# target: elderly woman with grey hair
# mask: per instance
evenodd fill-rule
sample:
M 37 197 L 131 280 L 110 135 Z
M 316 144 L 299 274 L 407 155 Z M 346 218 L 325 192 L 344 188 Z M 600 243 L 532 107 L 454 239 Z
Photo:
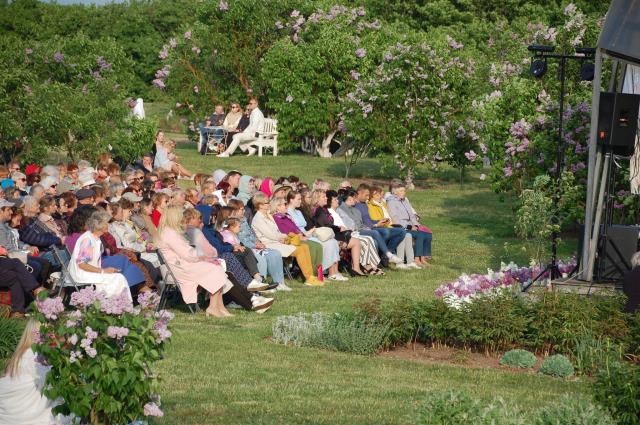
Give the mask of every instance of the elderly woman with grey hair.
M 74 247 L 69 264 L 70 274 L 78 283 L 94 284 L 96 289 L 108 296 L 119 295 L 124 292 L 131 301 L 131 294 L 128 288 L 127 278 L 120 272 L 124 271 L 112 265 L 106 267 L 102 260 L 102 244 L 100 236 L 107 231 L 111 215 L 103 210 L 97 210 L 86 221 L 86 231 L 78 239 Z

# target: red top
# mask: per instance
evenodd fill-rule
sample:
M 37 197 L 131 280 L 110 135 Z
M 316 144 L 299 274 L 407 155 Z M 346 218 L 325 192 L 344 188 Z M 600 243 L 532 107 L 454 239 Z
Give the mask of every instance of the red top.
M 155 226 L 158 227 L 160 222 L 161 214 L 157 209 L 154 209 L 151 214 L 151 219 Z

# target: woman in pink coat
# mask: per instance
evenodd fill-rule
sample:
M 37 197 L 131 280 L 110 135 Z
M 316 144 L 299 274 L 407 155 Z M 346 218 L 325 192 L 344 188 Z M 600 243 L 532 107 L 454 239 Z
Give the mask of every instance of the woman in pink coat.
M 223 288 L 228 281 L 225 272 L 221 266 L 206 261 L 198 256 L 196 250 L 190 246 L 184 236 L 183 221 L 183 207 L 175 205 L 167 207 L 161 218 L 158 230 L 157 245 L 180 285 L 180 289 L 185 303 L 197 303 L 197 286 L 202 287 L 211 294 L 209 306 L 206 311 L 207 316 L 224 317 L 232 316 L 225 308 L 222 299 Z

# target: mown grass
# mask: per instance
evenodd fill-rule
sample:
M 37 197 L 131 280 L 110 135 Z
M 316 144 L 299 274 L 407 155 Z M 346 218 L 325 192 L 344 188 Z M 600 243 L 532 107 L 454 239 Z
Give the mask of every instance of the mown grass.
M 434 174 L 422 171 L 418 190 L 409 193 L 411 201 L 435 234 L 433 268 L 418 271 L 390 272 L 383 278 L 353 279 L 345 283 L 332 283 L 323 288 L 308 288 L 297 282 L 292 283 L 293 292 L 276 294 L 277 301 L 272 309 L 263 315 L 235 311 L 235 317 L 224 320 L 206 319 L 203 314 L 191 315 L 179 311 L 173 325 L 173 339 L 158 370 L 165 417 L 156 423 L 169 424 L 409 424 L 426 391 L 458 388 L 488 399 L 497 396 L 528 409 L 551 403 L 563 394 L 585 393 L 587 389 L 583 382 L 569 382 L 537 375 L 487 369 L 473 369 L 444 365 L 428 365 L 400 360 L 280 346 L 269 341 L 272 321 L 279 315 L 318 311 L 326 312 L 347 311 L 354 304 L 366 299 L 429 298 L 437 286 L 464 273 L 484 272 L 487 267 L 498 268 L 500 261 L 513 259 L 521 263 L 528 261 L 525 244 L 514 237 L 512 226 L 512 202 L 508 198 L 504 202 L 473 174 L 463 187 L 458 184 L 456 171 L 448 170 Z M 327 160 L 309 156 L 290 156 L 251 158 L 236 156 L 224 159 L 196 155 L 193 144 L 181 143 L 178 152 L 184 164 L 195 171 L 210 172 L 219 168 L 264 176 L 297 175 L 309 183 L 318 176 L 335 184 L 342 179 L 344 168 L 342 159 Z M 371 158 L 357 164 L 352 182 L 384 179 L 379 163 Z M 566 255 L 575 250 L 575 243 L 569 240 L 562 243 L 561 252 Z

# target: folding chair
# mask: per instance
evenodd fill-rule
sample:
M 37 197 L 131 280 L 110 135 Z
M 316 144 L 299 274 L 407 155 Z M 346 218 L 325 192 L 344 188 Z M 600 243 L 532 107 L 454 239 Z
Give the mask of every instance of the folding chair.
M 162 281 L 160 283 L 160 301 L 158 305 L 158 309 L 164 309 L 166 305 L 169 295 L 175 294 L 177 292 L 183 300 L 181 288 L 179 283 L 161 251 L 157 250 L 158 259 L 159 259 L 162 277 Z M 193 305 L 185 303 L 192 314 L 196 313 L 198 309 L 198 304 Z
M 58 261 L 61 266 L 61 277 L 59 280 L 60 288 L 60 292 L 64 291 L 63 298 L 64 300 L 66 297 L 66 293 L 65 288 L 69 287 L 73 287 L 75 291 L 79 291 L 80 288 L 86 286 L 92 286 L 97 283 L 92 283 L 78 282 L 72 277 L 69 271 L 69 261 L 64 258 L 62 254 L 62 250 L 57 247 L 58 246 L 53 245 L 52 248 L 54 258 Z M 55 286 L 51 289 L 52 293 L 55 287 Z M 66 256 L 70 259 L 71 255 Z M 67 254 L 69 254 L 67 249 Z

